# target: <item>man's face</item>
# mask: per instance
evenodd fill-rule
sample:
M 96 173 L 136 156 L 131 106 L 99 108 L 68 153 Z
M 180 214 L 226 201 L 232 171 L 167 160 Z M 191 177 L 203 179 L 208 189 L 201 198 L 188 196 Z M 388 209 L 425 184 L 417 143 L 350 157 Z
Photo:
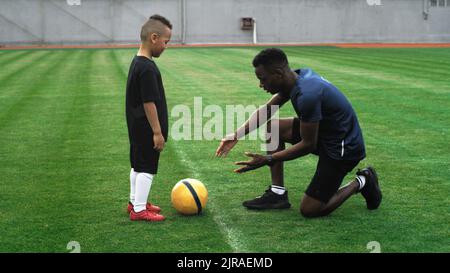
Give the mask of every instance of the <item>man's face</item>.
M 155 33 L 151 35 L 152 49 L 152 57 L 159 57 L 164 51 L 167 47 L 168 42 L 170 41 L 171 35 L 171 30 L 167 27 L 165 27 L 163 33 L 160 35 Z
M 266 69 L 264 66 L 260 65 L 255 68 L 255 73 L 260 82 L 260 88 L 262 88 L 267 92 L 271 93 L 273 95 L 281 91 L 281 87 L 283 83 L 282 78 L 282 73 L 279 71 L 273 71 Z

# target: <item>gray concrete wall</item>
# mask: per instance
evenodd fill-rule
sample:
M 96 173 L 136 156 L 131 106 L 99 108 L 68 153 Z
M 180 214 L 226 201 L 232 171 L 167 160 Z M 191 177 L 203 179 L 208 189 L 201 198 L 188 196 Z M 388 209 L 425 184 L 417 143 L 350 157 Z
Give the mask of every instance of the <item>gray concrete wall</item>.
M 312 43 L 335 42 L 450 42 L 450 1 L 447 7 L 429 7 L 428 0 L 199 0 L 79 0 L 82 5 L 67 5 L 78 0 L 0 0 L 0 44 L 40 43 L 57 44 L 102 43 L 138 43 L 141 24 L 152 14 L 159 13 L 170 19 L 174 26 L 172 41 L 179 44 L 183 39 L 183 28 L 185 43 L 252 43 L 252 32 L 240 30 L 240 17 L 255 17 L 257 24 L 258 43 Z M 428 18 L 424 19 L 424 11 L 428 13 Z

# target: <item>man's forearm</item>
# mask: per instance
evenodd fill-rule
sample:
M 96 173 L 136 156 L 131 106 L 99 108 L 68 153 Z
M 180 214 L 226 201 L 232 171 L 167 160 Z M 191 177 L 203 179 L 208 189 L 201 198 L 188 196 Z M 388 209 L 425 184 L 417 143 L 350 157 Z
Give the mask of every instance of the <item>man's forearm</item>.
M 272 154 L 272 159 L 274 162 L 281 161 L 287 161 L 295 159 L 306 155 L 309 154 L 315 150 L 315 149 L 314 145 L 307 144 L 303 140 L 287 149 Z
M 271 111 L 270 106 L 264 105 L 254 112 L 248 120 L 240 127 L 236 130 L 235 135 L 238 139 L 245 136 L 254 130 L 260 127 L 260 126 L 268 121 L 272 115 Z

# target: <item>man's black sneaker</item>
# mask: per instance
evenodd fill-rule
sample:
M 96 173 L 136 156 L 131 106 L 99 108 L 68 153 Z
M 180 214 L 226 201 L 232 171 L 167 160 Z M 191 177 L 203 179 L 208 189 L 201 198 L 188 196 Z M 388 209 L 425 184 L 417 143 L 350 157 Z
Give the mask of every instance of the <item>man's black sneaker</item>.
M 288 200 L 288 193 L 286 190 L 284 194 L 280 195 L 275 193 L 271 191 L 271 186 L 269 186 L 269 187 L 262 196 L 256 198 L 252 200 L 245 201 L 243 202 L 243 206 L 247 207 L 249 209 L 261 210 L 268 209 L 286 209 L 291 207 L 291 205 Z
M 361 170 L 358 170 L 356 174 L 358 175 L 362 175 L 366 178 L 366 182 L 364 187 L 360 191 L 366 201 L 367 207 L 370 211 L 378 208 L 381 202 L 382 198 L 382 194 L 379 186 L 377 173 L 373 167 L 368 167 Z

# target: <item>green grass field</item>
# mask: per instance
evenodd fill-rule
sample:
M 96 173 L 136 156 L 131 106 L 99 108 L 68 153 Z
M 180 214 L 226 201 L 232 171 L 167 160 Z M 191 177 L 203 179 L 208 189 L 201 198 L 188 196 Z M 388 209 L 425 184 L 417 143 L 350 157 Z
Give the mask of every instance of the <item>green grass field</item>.
M 299 213 L 299 202 L 314 172 L 317 157 L 310 156 L 286 163 L 285 180 L 293 207 L 289 210 L 256 212 L 243 209 L 241 202 L 261 194 L 270 183 L 267 167 L 242 175 L 233 174 L 233 162 L 244 159 L 243 151 L 259 151 L 261 141 L 241 141 L 226 159 L 213 158 L 219 141 L 169 141 L 161 158 L 159 174 L 154 181 L 150 199 L 162 207 L 167 220 L 162 223 L 130 222 L 125 210 L 129 192 L 128 140 L 124 112 L 125 86 L 129 63 L 135 53 L 135 49 L 37 50 L 0 51 L 0 252 L 70 252 L 66 248 L 69 241 L 79 241 L 82 252 L 369 252 L 366 245 L 373 240 L 380 243 L 382 252 L 450 252 L 450 48 L 394 49 L 348 49 L 329 47 L 285 47 L 292 67 L 311 67 L 339 87 L 353 104 L 362 126 L 368 155 L 359 167 L 371 164 L 377 168 L 384 196 L 382 206 L 377 211 L 368 211 L 361 195 L 354 196 L 330 216 L 319 219 L 303 219 Z M 251 63 L 252 58 L 262 48 L 169 48 L 157 62 L 163 76 L 169 108 L 182 104 L 193 107 L 194 97 L 203 97 L 203 105 L 261 105 L 270 97 L 258 87 Z M 189 217 L 178 215 L 170 203 L 170 191 L 177 181 L 188 176 L 202 180 L 209 190 L 209 202 L 206 210 L 201 216 Z M 289 102 L 280 113 L 281 117 L 293 116 L 294 112 Z

